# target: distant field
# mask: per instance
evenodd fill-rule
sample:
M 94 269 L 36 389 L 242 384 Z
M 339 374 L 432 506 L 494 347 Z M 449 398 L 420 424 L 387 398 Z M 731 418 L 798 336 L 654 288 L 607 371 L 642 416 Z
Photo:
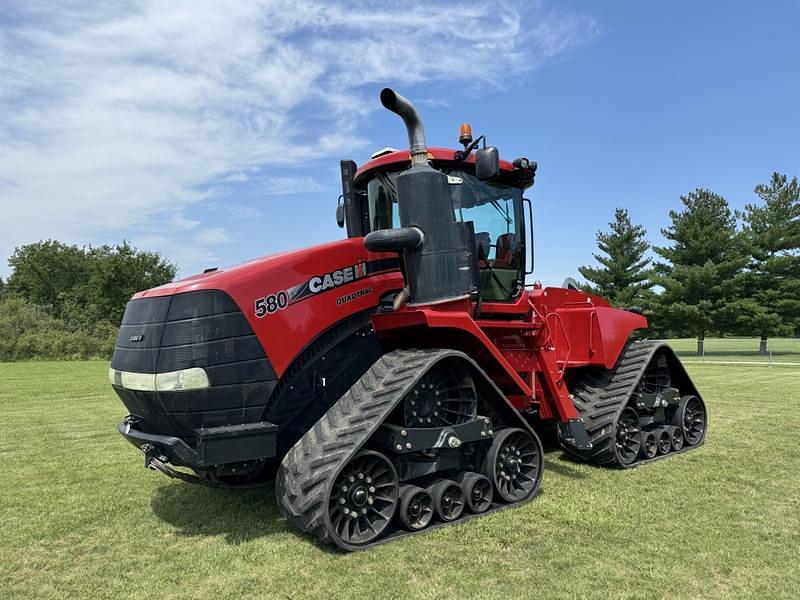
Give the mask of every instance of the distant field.
M 759 354 L 759 338 L 706 338 L 704 345 L 705 351 L 703 358 L 696 354 L 697 343 L 695 338 L 666 339 L 669 344 L 686 362 L 693 361 L 703 362 L 722 361 L 773 363 L 800 363 L 800 338 L 769 338 L 768 343 L 768 354 L 764 356 Z
M 546 473 L 539 497 L 521 507 L 347 556 L 319 546 L 286 524 L 269 489 L 235 492 L 194 487 L 141 468 L 142 456 L 116 433 L 115 426 L 125 412 L 106 382 L 107 362 L 0 363 L 0 454 L 4 471 L 0 502 L 0 598 L 187 598 L 192 597 L 357 598 L 761 598 L 796 597 L 800 586 L 800 475 L 793 441 L 800 426 L 800 368 L 769 369 L 760 366 L 688 365 L 710 408 L 710 429 L 706 445 L 698 450 L 625 473 L 571 463 L 554 447 L 547 452 Z

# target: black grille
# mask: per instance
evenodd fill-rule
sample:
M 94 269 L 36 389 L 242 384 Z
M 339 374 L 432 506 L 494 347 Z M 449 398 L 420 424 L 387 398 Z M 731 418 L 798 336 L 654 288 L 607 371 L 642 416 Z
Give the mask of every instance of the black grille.
M 160 373 L 201 366 L 208 374 L 211 386 L 207 389 L 175 392 L 152 392 L 134 391 L 115 386 L 116 391 L 130 412 L 140 419 L 138 427 L 147 432 L 193 437 L 195 429 L 260 421 L 266 402 L 276 383 L 275 372 L 245 317 L 230 297 L 222 291 L 199 291 L 176 295 L 132 300 L 127 305 L 110 366 L 118 370 L 141 373 Z

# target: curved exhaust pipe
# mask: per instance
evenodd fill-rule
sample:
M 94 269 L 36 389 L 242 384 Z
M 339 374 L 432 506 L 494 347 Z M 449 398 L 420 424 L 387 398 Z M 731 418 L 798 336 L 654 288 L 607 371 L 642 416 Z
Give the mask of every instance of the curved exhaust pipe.
M 384 88 L 380 94 L 380 100 L 384 107 L 400 116 L 404 121 L 408 134 L 412 166 L 419 165 L 427 165 L 427 149 L 422 121 L 416 109 L 410 101 L 390 88 Z

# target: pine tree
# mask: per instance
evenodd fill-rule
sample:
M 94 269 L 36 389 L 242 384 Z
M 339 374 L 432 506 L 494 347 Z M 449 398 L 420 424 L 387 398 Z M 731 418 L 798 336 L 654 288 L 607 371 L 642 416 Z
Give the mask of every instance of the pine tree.
M 610 232 L 598 231 L 596 235 L 598 248 L 602 254 L 592 254 L 601 267 L 581 266 L 579 271 L 583 277 L 594 285 L 588 286 L 588 291 L 601 295 L 617 306 L 628 306 L 641 303 L 644 294 L 651 287 L 650 274 L 647 268 L 651 260 L 644 257 L 650 245 L 645 239 L 646 231 L 641 225 L 632 225 L 627 209 L 616 208 L 614 220 L 609 223 Z
M 697 189 L 680 199 L 685 207 L 682 211 L 670 211 L 671 225 L 661 232 L 673 245 L 653 248 L 665 261 L 656 263 L 654 282 L 663 288 L 653 315 L 658 327 L 668 330 L 673 335 L 691 334 L 697 337 L 697 354 L 702 354 L 705 334 L 709 332 L 722 333 L 728 326 L 725 307 L 734 297 L 734 280 L 746 262 L 740 248 L 735 219 L 724 197 L 704 189 Z
M 785 175 L 775 172 L 769 183 L 757 185 L 754 190 L 764 204 L 748 204 L 740 215 L 744 222 L 742 235 L 750 260 L 746 270 L 739 278 L 739 298 L 728 308 L 735 316 L 739 333 L 750 335 L 757 334 L 761 338 L 759 350 L 761 354 L 767 354 L 767 339 L 772 336 L 797 334 L 800 327 L 800 186 L 796 177 L 789 181 Z

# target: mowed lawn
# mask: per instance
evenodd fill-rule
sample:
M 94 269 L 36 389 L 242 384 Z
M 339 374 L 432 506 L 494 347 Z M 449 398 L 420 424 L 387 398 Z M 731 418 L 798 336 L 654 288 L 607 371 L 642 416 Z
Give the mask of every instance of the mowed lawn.
M 3 469 L 0 497 L 0 598 L 92 597 L 207 598 L 219 597 L 318 598 L 775 598 L 800 596 L 800 461 L 797 444 L 800 422 L 800 368 L 693 364 L 688 367 L 710 408 L 710 429 L 706 444 L 698 450 L 626 472 L 579 465 L 564 459 L 557 448 L 548 449 L 545 478 L 538 498 L 524 506 L 350 555 L 319 546 L 286 524 L 269 489 L 238 492 L 209 489 L 178 482 L 142 468 L 142 456 L 115 432 L 124 411 L 106 380 L 107 362 L 84 362 L 0 364 L 0 456 Z
M 768 338 L 767 355 L 759 355 L 759 338 L 706 338 L 704 345 L 704 356 L 697 356 L 697 342 L 695 338 L 666 339 L 669 344 L 685 362 L 753 362 L 777 364 L 784 363 L 797 363 L 793 366 L 800 366 L 800 338 Z

